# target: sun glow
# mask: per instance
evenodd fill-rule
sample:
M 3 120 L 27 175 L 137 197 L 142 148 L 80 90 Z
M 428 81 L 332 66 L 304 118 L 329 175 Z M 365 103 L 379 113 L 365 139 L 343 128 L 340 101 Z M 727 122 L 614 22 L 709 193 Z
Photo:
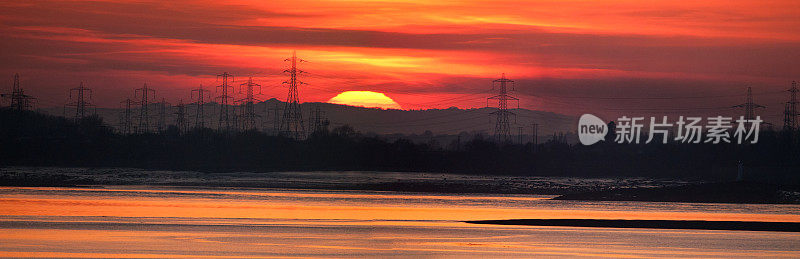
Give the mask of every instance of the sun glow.
M 341 104 L 346 105 L 366 107 L 370 108 L 375 107 L 385 109 L 402 109 L 400 105 L 383 93 L 368 91 L 346 91 L 348 92 L 343 92 L 328 100 L 328 103 Z

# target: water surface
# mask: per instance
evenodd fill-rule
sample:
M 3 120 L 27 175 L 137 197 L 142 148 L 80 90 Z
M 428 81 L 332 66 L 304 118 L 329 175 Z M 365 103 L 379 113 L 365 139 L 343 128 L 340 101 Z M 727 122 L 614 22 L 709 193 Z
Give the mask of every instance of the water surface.
M 534 218 L 654 219 L 800 222 L 800 205 L 695 204 L 687 203 L 553 201 L 550 196 L 523 195 L 438 194 L 362 191 L 127 186 L 0 188 L 0 257 L 72 257 L 187 258 L 342 257 L 366 256 L 385 257 L 499 257 L 575 256 L 624 257 L 800 257 L 800 233 L 702 230 L 671 230 L 478 225 L 461 222 L 467 220 Z

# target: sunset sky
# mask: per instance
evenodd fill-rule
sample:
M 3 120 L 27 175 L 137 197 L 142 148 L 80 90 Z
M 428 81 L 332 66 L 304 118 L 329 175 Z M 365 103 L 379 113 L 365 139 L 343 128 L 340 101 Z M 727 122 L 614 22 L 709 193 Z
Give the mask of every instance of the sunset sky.
M 157 90 L 156 95 L 176 104 L 179 99 L 190 103 L 190 89 L 203 85 L 213 93 L 217 73 L 230 72 L 241 82 L 250 74 L 263 88 L 261 99 L 286 99 L 285 70 L 292 51 L 309 62 L 299 64 L 307 74 L 301 75 L 300 99 L 304 102 L 325 102 L 344 91 L 370 91 L 384 93 L 405 109 L 486 107 L 486 97 L 491 96 L 491 81 L 504 73 L 515 82 L 521 107 L 573 115 L 591 111 L 603 115 L 654 113 L 690 115 L 698 111 L 735 115 L 741 112 L 726 107 L 744 102 L 745 87 L 753 86 L 756 102 L 769 107 L 758 112 L 777 124 L 790 81 L 800 79 L 800 1 L 507 1 L 357 1 L 207 1 L 201 0 L 145 1 L 4 1 L 0 16 L 3 37 L 0 70 L 0 92 L 10 91 L 12 74 L 18 72 L 28 93 L 40 98 L 40 107 L 63 106 L 70 89 L 82 81 L 95 90 L 94 102 L 101 106 L 115 107 L 145 82 Z

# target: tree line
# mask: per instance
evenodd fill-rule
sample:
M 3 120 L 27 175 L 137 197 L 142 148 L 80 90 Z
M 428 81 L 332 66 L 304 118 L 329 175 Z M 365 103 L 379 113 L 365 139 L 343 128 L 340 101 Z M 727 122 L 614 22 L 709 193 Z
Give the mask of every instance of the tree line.
M 481 134 L 474 134 L 443 147 L 428 143 L 415 143 L 403 137 L 390 139 L 377 135 L 363 134 L 348 125 L 313 132 L 304 140 L 269 135 L 259 131 L 222 132 L 206 128 L 194 129 L 183 133 L 173 126 L 163 132 L 127 135 L 117 133 L 96 116 L 87 117 L 79 121 L 30 111 L 0 109 L 0 166 L 122 167 L 176 170 L 194 170 L 207 172 L 345 170 L 435 172 L 486 175 L 573 176 L 612 177 L 695 178 L 709 180 L 730 180 L 736 177 L 739 163 L 743 164 L 748 179 L 770 182 L 800 183 L 800 143 L 798 131 L 762 131 L 758 143 L 741 145 L 733 144 L 682 144 L 678 143 L 618 144 L 608 141 L 589 146 L 573 145 L 558 141 L 550 141 L 534 146 L 531 142 L 524 144 L 498 143 Z

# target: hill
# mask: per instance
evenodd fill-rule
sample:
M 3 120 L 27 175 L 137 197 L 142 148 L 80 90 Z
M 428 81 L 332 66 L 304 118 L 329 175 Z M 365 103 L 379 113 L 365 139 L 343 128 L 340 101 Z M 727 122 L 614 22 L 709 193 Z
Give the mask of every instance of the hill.
M 495 120 L 490 114 L 496 108 L 480 108 L 462 109 L 453 107 L 445 109 L 407 110 L 388 110 L 377 108 L 368 108 L 326 103 L 301 103 L 301 109 L 306 123 L 313 108 L 319 107 L 325 114 L 333 126 L 349 125 L 363 133 L 372 133 L 382 135 L 398 134 L 411 135 L 427 135 L 454 135 L 462 132 L 475 133 L 483 132 L 488 134 L 492 133 L 495 125 Z M 512 109 L 518 116 L 512 123 L 513 133 L 517 133 L 517 126 L 523 126 L 523 139 L 531 139 L 531 123 L 538 123 L 540 142 L 547 139 L 554 133 L 574 131 L 577 119 L 570 116 L 549 112 L 524 109 Z M 255 104 L 256 113 L 260 115 L 258 123 L 260 131 L 271 132 L 275 126 L 275 109 L 278 109 L 278 118 L 282 116 L 281 112 L 285 103 L 274 98 Z M 102 119 L 113 126 L 119 125 L 125 108 L 99 108 L 96 112 Z M 204 106 L 206 124 L 212 128 L 216 128 L 220 105 L 216 103 L 208 103 Z M 167 124 L 174 124 L 177 117 L 175 107 L 168 107 L 166 111 L 166 118 Z M 62 117 L 65 111 L 61 108 L 42 108 L 41 112 Z M 196 105 L 187 105 L 187 117 L 191 125 L 194 125 Z M 153 104 L 149 106 L 151 117 L 151 124 L 155 125 L 156 117 L 161 104 Z M 138 119 L 138 108 L 133 108 L 134 118 Z

